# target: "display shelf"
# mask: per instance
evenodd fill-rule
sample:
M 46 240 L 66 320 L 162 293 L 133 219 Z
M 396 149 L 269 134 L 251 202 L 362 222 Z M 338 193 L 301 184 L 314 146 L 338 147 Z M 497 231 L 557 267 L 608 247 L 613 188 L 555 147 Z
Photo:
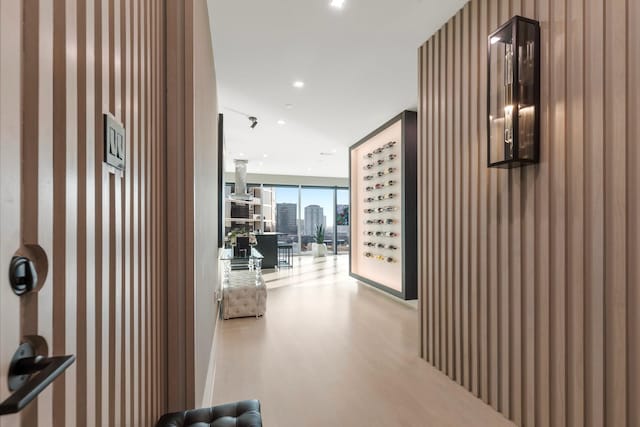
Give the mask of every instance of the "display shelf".
M 275 230 L 275 194 L 272 189 L 261 187 L 250 187 L 248 190 L 253 197 L 253 200 L 242 200 L 231 197 L 232 188 L 227 186 L 225 201 L 225 235 L 235 228 L 239 228 L 251 233 L 262 231 L 270 232 Z
M 235 204 L 239 205 L 256 206 L 257 206 L 261 204 L 261 203 L 260 199 L 255 199 L 251 201 L 241 200 L 232 198 L 228 198 L 226 202 Z
M 350 186 L 352 219 L 351 223 L 350 276 L 405 300 L 417 299 L 417 193 L 417 113 L 405 111 L 350 147 Z

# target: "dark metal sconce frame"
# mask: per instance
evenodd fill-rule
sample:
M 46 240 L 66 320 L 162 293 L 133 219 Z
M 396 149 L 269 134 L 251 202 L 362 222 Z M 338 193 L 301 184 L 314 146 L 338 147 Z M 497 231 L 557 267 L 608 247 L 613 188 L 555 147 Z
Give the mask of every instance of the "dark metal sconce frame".
M 488 167 L 505 168 L 513 168 L 538 163 L 539 159 L 540 140 L 540 26 L 538 21 L 533 20 L 516 15 L 488 36 L 487 43 L 487 157 Z M 511 47 L 513 60 L 509 75 L 505 74 L 504 79 L 511 78 L 512 86 L 511 91 L 511 105 L 505 107 L 505 124 L 504 135 L 505 147 L 510 142 L 508 154 L 506 147 L 503 158 L 492 159 L 492 127 L 491 104 L 492 97 L 495 93 L 491 85 L 492 76 L 500 70 L 492 70 L 491 55 L 492 45 L 497 42 L 505 40 Z M 533 43 L 533 72 L 531 88 L 532 92 L 528 98 L 527 107 L 533 107 L 535 116 L 533 120 L 523 124 L 520 115 L 525 89 L 521 81 L 520 71 L 521 65 L 520 48 L 523 40 L 520 28 L 526 25 L 533 31 L 532 40 L 525 40 Z M 532 127 L 528 143 L 533 145 L 524 149 L 524 143 L 520 130 L 527 126 Z M 506 109 L 510 106 L 509 115 L 512 128 L 507 129 L 507 116 Z M 506 36 L 510 33 L 510 40 Z

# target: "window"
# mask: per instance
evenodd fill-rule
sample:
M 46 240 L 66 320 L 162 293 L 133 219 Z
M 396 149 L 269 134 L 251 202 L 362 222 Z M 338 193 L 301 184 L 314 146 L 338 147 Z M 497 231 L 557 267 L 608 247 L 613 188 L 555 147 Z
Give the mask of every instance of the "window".
M 350 197 L 348 189 L 336 189 L 336 243 L 337 253 L 348 253 L 350 246 Z
M 276 221 L 275 232 L 282 233 L 278 237 L 278 244 L 292 244 L 294 248 L 294 253 L 299 253 L 298 213 L 299 187 L 273 187 L 275 195 L 276 210 L 275 223 Z
M 312 244 L 316 242 L 315 237 L 319 226 L 322 226 L 324 233 L 324 242 L 327 246 L 329 253 L 333 253 L 334 229 L 334 189 L 330 188 L 321 188 L 303 187 L 301 190 L 301 211 L 302 215 L 301 228 L 301 253 L 311 252 Z

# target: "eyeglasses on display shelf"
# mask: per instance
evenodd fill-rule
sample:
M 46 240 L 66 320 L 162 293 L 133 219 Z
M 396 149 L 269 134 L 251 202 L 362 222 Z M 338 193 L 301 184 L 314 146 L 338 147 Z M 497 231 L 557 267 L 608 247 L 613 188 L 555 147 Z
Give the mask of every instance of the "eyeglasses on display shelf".
M 387 170 L 377 172 L 377 176 L 380 177 L 391 174 L 395 173 L 397 170 L 396 168 L 392 168 L 393 167 L 386 169 Z
M 386 207 L 381 207 L 377 208 L 377 211 L 378 213 L 389 212 L 397 211 L 398 208 L 395 206 L 384 206 Z M 366 213 L 370 213 L 372 212 L 368 212 Z M 371 210 L 373 209 L 368 209 Z
M 379 232 L 374 232 L 376 237 L 398 237 L 398 233 L 394 232 L 389 232 L 377 231 Z
M 364 179 L 365 180 L 367 181 L 372 180 L 376 177 L 372 175 L 367 175 L 369 176 L 365 176 Z
M 369 219 L 364 221 L 365 224 L 370 225 L 374 224 L 381 225 L 385 224 L 385 220 L 381 219 L 379 219 L 373 220 Z
M 383 254 L 375 254 L 371 252 L 364 252 L 364 256 L 367 258 L 372 258 L 381 261 L 385 261 L 389 263 L 393 263 L 397 261 L 394 257 L 382 255 Z
M 389 149 L 393 147 L 394 147 L 397 142 L 395 141 L 391 141 L 387 143 L 383 146 L 383 149 Z
M 384 200 L 393 199 L 397 196 L 393 193 L 388 193 L 390 194 L 382 195 L 379 196 L 378 195 L 377 200 Z

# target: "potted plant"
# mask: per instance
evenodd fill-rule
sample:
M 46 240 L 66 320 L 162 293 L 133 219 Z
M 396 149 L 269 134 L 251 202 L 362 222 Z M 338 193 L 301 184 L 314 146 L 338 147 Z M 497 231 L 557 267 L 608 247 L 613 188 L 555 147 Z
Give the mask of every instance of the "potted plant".
M 327 247 L 324 241 L 324 225 L 317 225 L 315 229 L 315 236 L 314 234 L 315 243 L 312 243 L 312 253 L 314 257 L 325 257 L 327 254 Z

